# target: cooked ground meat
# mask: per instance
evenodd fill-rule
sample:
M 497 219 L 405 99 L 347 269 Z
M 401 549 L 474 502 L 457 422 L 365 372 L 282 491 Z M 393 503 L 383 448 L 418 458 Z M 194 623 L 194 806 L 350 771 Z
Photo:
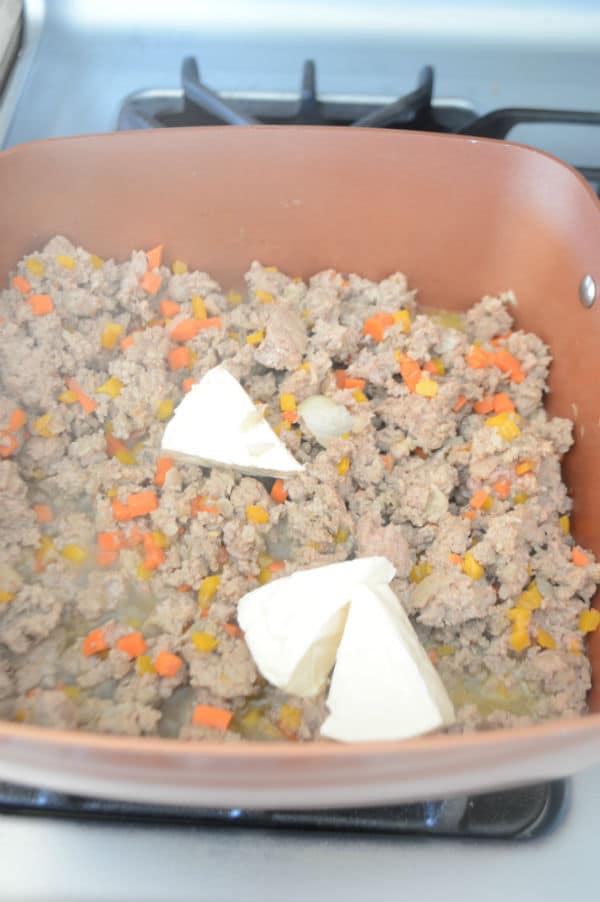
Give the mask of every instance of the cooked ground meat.
M 0 356 L 0 716 L 30 723 L 134 735 L 148 734 L 228 741 L 317 739 L 326 711 L 324 698 L 295 698 L 264 684 L 236 623 L 237 601 L 251 588 L 304 567 L 375 554 L 387 555 L 398 570 L 393 585 L 456 704 L 457 730 L 497 728 L 584 713 L 591 672 L 584 648 L 585 616 L 600 574 L 592 555 L 576 546 L 569 531 L 570 500 L 561 479 L 560 460 L 571 444 L 571 422 L 548 417 L 542 405 L 551 354 L 537 336 L 511 330 L 514 296 L 486 297 L 464 314 L 420 310 L 401 272 L 378 283 L 328 270 L 305 282 L 254 262 L 246 276 L 246 296 L 224 291 L 208 274 L 160 266 L 149 272 L 147 254 L 135 251 L 127 262 L 104 261 L 58 236 L 42 252 L 22 259 L 1 299 Z M 271 497 L 272 480 L 177 462 L 160 475 L 160 444 L 165 422 L 193 381 L 221 362 L 266 409 L 267 419 L 306 470 L 285 480 L 286 501 Z M 311 436 L 301 416 L 281 417 L 280 394 L 293 395 L 298 405 L 311 395 L 325 395 L 351 414 L 351 430 L 322 446 Z M 114 518 L 131 493 L 150 493 L 157 503 L 133 519 Z M 196 705 L 225 709 L 233 714 L 227 730 L 192 720 Z M 180 322 L 216 318 L 182 343 L 170 335 Z M 268 513 L 268 523 L 247 522 L 247 505 L 261 505 Z

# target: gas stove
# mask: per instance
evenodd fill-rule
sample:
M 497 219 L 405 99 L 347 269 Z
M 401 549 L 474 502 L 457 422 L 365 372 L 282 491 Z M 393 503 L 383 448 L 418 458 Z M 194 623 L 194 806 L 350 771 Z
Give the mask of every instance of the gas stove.
M 83 0 L 27 0 L 20 53 L 0 96 L 0 148 L 42 138 L 136 128 L 264 122 L 421 129 L 514 139 L 550 151 L 576 166 L 597 186 L 600 181 L 600 55 L 600 8 L 589 2 L 557 2 L 543 12 L 528 3 L 420 3 L 301 0 L 223 0 L 218 4 L 173 0 L 169 4 Z M 466 798 L 426 801 L 418 804 L 342 811 L 282 812 L 163 808 L 68 796 L 38 788 L 0 785 L 0 839 L 8 866 L 0 870 L 0 899 L 23 900 L 210 899 L 345 899 L 406 897 L 449 900 L 593 899 L 595 800 L 600 797 L 600 767 L 567 781 Z

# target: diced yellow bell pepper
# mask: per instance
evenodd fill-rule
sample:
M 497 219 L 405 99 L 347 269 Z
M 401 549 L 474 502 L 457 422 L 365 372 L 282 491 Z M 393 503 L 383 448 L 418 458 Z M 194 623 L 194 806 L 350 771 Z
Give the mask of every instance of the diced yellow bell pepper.
M 542 595 L 538 588 L 536 580 L 533 580 L 530 584 L 528 588 L 519 595 L 515 603 L 515 607 L 529 611 L 535 610 L 540 608 L 543 596 Z
M 301 725 L 302 721 L 302 714 L 301 709 L 296 706 L 285 704 L 279 709 L 278 720 L 278 724 L 283 733 L 288 734 L 296 734 Z
M 578 627 L 581 632 L 585 634 L 593 632 L 597 629 L 600 624 L 600 612 L 596 609 L 590 609 L 581 613 L 578 622 Z
M 265 304 L 273 302 L 273 296 L 271 293 L 261 289 L 259 289 L 254 292 L 256 297 L 261 303 Z
M 495 428 L 500 436 L 505 441 L 512 441 L 520 435 L 520 430 L 517 424 L 518 415 L 513 412 L 506 412 L 490 417 L 485 420 L 485 425 L 491 428 Z
M 163 399 L 158 402 L 156 409 L 156 415 L 159 420 L 164 421 L 170 419 L 173 414 L 174 406 L 174 401 L 171 399 Z
M 526 628 L 530 623 L 532 614 L 530 610 L 514 607 L 507 611 L 508 618 L 513 624 L 515 628 Z
M 117 398 L 124 387 L 124 383 L 116 377 L 112 376 L 96 389 L 96 393 L 102 393 L 106 394 L 112 398 Z
M 533 461 L 529 460 L 525 460 L 518 463 L 515 468 L 515 473 L 519 476 L 523 475 L 533 470 L 535 465 Z
M 258 345 L 264 340 L 265 336 L 265 329 L 261 329 L 257 331 L 250 334 L 246 337 L 246 342 L 252 345 Z
M 47 413 L 35 419 L 32 425 L 33 430 L 40 436 L 48 438 L 55 437 L 55 433 L 50 429 L 51 413 Z
M 526 629 L 517 629 L 512 632 L 509 640 L 510 644 L 514 650 L 519 652 L 530 646 L 530 638 Z
M 201 582 L 197 594 L 197 600 L 200 607 L 203 610 L 207 609 L 219 586 L 221 578 L 219 574 L 216 574 L 205 577 Z
M 517 491 L 513 496 L 513 500 L 515 504 L 524 504 L 529 499 L 529 495 L 526 493 L 521 491 Z
M 153 571 L 145 566 L 144 562 L 140 562 L 136 569 L 136 576 L 138 580 L 144 581 L 148 581 L 152 579 L 153 575 Z
M 131 466 L 136 464 L 137 462 L 136 456 L 132 449 L 125 448 L 120 448 L 115 452 L 114 456 L 122 465 L 127 466 Z
M 402 324 L 402 330 L 404 333 L 408 333 L 411 325 L 410 314 L 408 310 L 401 310 L 393 313 L 394 324 Z
M 172 271 L 174 275 L 180 275 L 185 274 L 188 270 L 187 264 L 182 261 L 177 259 L 173 262 L 172 267 Z
M 193 632 L 191 636 L 192 641 L 196 650 L 203 653 L 209 653 L 215 650 L 219 643 L 219 641 L 213 634 L 206 632 Z
M 347 474 L 350 468 L 350 460 L 348 457 L 344 457 L 337 463 L 337 470 L 339 475 L 343 477 Z
M 248 505 L 246 508 L 246 517 L 248 522 L 256 524 L 266 524 L 270 522 L 270 517 L 268 511 L 263 507 L 259 505 Z
M 242 301 L 242 295 L 236 291 L 230 290 L 227 294 L 227 300 L 230 305 L 235 306 L 239 305 Z
M 78 402 L 78 398 L 76 393 L 69 389 L 61 393 L 59 399 L 62 403 L 71 404 Z
M 419 583 L 432 573 L 432 567 L 430 563 L 426 561 L 423 561 L 415 564 L 410 571 L 410 580 L 414 583 Z
M 90 259 L 93 268 L 97 270 L 101 268 L 104 264 L 104 260 L 96 254 L 91 254 Z
M 368 398 L 364 392 L 360 389 L 353 390 L 353 396 L 354 400 L 358 403 L 366 403 L 368 400 Z
M 282 412 L 292 412 L 296 410 L 296 396 L 292 393 L 282 393 L 279 398 L 280 404 L 280 408 Z
M 536 641 L 538 645 L 544 648 L 551 649 L 556 649 L 556 642 L 552 635 L 548 632 L 542 628 L 538 628 L 536 632 Z
M 152 659 L 150 655 L 139 655 L 136 660 L 136 666 L 137 670 L 140 675 L 144 675 L 155 674 L 156 672 Z
M 272 572 L 267 568 L 265 567 L 260 569 L 259 573 L 257 578 L 260 585 L 264 585 L 271 581 L 272 577 Z
M 559 518 L 559 526 L 564 535 L 570 535 L 570 518 L 568 515 L 564 515 Z
M 40 278 L 44 276 L 45 272 L 45 266 L 38 258 L 32 258 L 26 261 L 26 266 L 31 274 Z
M 337 544 L 342 544 L 348 540 L 349 536 L 349 531 L 346 529 L 339 529 L 335 535 L 334 540 Z
M 63 690 L 64 694 L 72 700 L 76 701 L 80 698 L 81 694 L 81 687 L 74 685 L 64 685 Z
M 415 387 L 415 392 L 423 397 L 432 398 L 437 395 L 439 388 L 438 383 L 431 379 L 427 378 L 421 378 Z
M 462 567 L 463 572 L 471 578 L 471 579 L 476 580 L 480 579 L 484 574 L 484 569 L 471 553 L 467 551 L 464 556 Z
M 204 299 L 200 296 L 192 296 L 191 302 L 193 317 L 198 320 L 203 320 L 207 318 L 207 313 L 205 304 Z
M 75 564 L 81 564 L 86 560 L 87 556 L 86 550 L 77 544 L 66 544 L 61 551 L 61 555 L 67 560 Z
M 167 538 L 163 532 L 159 530 L 151 531 L 151 537 L 153 542 L 157 547 L 164 548 L 168 548 L 170 544 L 169 540 Z
M 15 597 L 15 593 L 6 591 L 0 590 L 0 604 L 6 604 L 12 601 Z
M 105 325 L 105 326 L 101 336 L 101 346 L 105 349 L 114 349 L 124 329 L 123 325 L 118 323 L 110 322 Z
M 437 646 L 435 650 L 440 657 L 450 656 L 455 654 L 455 647 L 450 645 L 444 645 L 440 646 Z
M 55 259 L 56 259 L 56 263 L 64 268 L 71 270 L 75 269 L 76 265 L 75 259 L 70 256 L 66 255 L 57 255 Z

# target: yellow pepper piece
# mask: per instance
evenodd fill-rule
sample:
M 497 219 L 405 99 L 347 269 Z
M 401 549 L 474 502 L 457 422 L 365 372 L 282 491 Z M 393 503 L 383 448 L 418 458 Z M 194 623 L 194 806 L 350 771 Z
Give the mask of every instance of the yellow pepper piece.
M 559 526 L 564 535 L 570 535 L 570 518 L 568 515 L 564 515 L 559 518 Z
M 193 313 L 193 317 L 198 320 L 203 320 L 207 318 L 207 313 L 205 304 L 204 299 L 200 296 L 194 296 L 191 300 L 192 311 Z
M 26 262 L 26 266 L 30 273 L 35 276 L 39 277 L 43 277 L 45 273 L 45 266 L 39 259 L 35 258 L 31 258 Z
M 335 535 L 334 540 L 337 544 L 341 544 L 347 541 L 349 537 L 349 531 L 346 529 L 339 529 Z
M 543 597 L 537 586 L 536 580 L 533 580 L 527 589 L 520 594 L 515 603 L 515 607 L 531 611 L 540 608 Z
M 261 343 L 264 339 L 265 335 L 265 331 L 263 328 L 248 335 L 246 338 L 247 343 L 253 345 L 257 345 Z
M 394 323 L 402 325 L 402 331 L 405 333 L 409 332 L 411 323 L 409 310 L 400 310 L 393 314 Z
M 61 549 L 61 554 L 64 558 L 72 563 L 79 564 L 84 562 L 87 557 L 87 553 L 85 549 L 76 544 L 67 544 Z
M 104 264 L 104 260 L 96 254 L 90 254 L 90 261 L 94 269 L 101 269 Z
M 520 430 L 517 424 L 518 415 L 513 412 L 505 412 L 489 418 L 485 420 L 485 426 L 496 429 L 501 438 L 505 441 L 512 441 L 520 435 Z
M 76 393 L 71 390 L 66 390 L 59 395 L 59 400 L 64 403 L 69 404 L 78 403 L 78 398 Z
M 308 372 L 312 371 L 311 370 L 311 364 L 308 362 L 303 362 L 298 368 L 298 370 L 302 370 Z
M 221 576 L 217 574 L 205 577 L 201 582 L 197 594 L 197 600 L 201 609 L 204 610 L 208 607 L 218 588 L 220 583 Z
M 55 433 L 52 432 L 50 428 L 50 423 L 51 417 L 50 413 L 46 413 L 35 420 L 32 425 L 33 430 L 40 436 L 48 438 L 55 437 Z
M 581 632 L 585 634 L 595 631 L 600 624 L 600 611 L 592 608 L 581 613 L 578 622 L 578 627 Z
M 437 395 L 439 387 L 435 381 L 428 378 L 421 378 L 415 387 L 415 392 L 423 397 L 432 398 Z
M 230 290 L 227 294 L 227 299 L 230 305 L 234 306 L 239 305 L 242 301 L 242 295 L 236 291 Z
M 174 275 L 180 275 L 185 274 L 188 270 L 187 264 L 178 259 L 173 262 L 172 267 L 172 271 Z
M 259 289 L 254 292 L 256 297 L 262 304 L 269 303 L 273 303 L 273 296 L 271 293 L 261 289 Z
M 159 420 L 164 421 L 170 419 L 173 413 L 174 407 L 174 401 L 170 399 L 164 399 L 159 401 L 156 408 L 156 415 Z
M 108 489 L 106 494 L 108 498 L 113 498 L 117 496 L 118 492 L 118 491 L 117 487 L 113 486 Z
M 76 268 L 76 263 L 75 259 L 70 256 L 66 255 L 57 255 L 55 259 L 56 259 L 56 263 L 64 268 L 72 270 Z
M 108 395 L 112 398 L 114 398 L 118 396 L 124 387 L 124 383 L 112 375 L 106 382 L 96 389 L 96 393 L 104 393 Z
M 248 731 L 255 730 L 259 723 L 262 717 L 261 711 L 258 709 L 253 709 L 241 718 L 241 726 L 244 731 Z
M 143 562 L 140 562 L 136 569 L 136 576 L 139 580 L 143 581 L 147 581 L 151 580 L 153 575 L 153 571 L 147 568 Z
M 291 431 L 291 424 L 283 419 L 282 421 L 275 426 L 273 430 L 279 437 L 282 431 Z
M 269 569 L 265 567 L 260 570 L 257 578 L 260 585 L 264 585 L 272 580 L 272 574 Z
M 520 491 L 515 493 L 513 499 L 515 504 L 524 504 L 529 499 L 529 495 L 524 492 Z
M 203 653 L 210 653 L 218 646 L 219 640 L 213 635 L 207 632 L 193 632 L 191 638 L 196 650 Z
M 170 543 L 169 541 L 162 531 L 156 530 L 151 532 L 151 536 L 154 544 L 158 547 L 163 548 L 169 547 Z
M 280 396 L 280 408 L 282 412 L 292 412 L 296 410 L 296 396 L 292 393 L 281 393 Z
M 444 376 L 446 372 L 445 366 L 443 362 L 440 358 L 434 358 L 430 361 L 433 366 L 435 370 L 436 375 L 440 376 Z
M 533 461 L 528 460 L 524 460 L 516 465 L 515 470 L 517 475 L 520 476 L 525 474 L 533 469 L 535 465 Z
M 136 660 L 136 664 L 137 672 L 141 675 L 155 674 L 156 672 L 152 659 L 150 655 L 139 655 Z
M 360 389 L 356 389 L 353 393 L 353 397 L 356 402 L 360 403 L 364 403 L 368 401 L 368 399 L 364 392 Z
M 337 469 L 338 473 L 342 477 L 346 475 L 349 470 L 350 466 L 350 461 L 348 457 L 343 457 L 337 465 Z
M 80 697 L 81 693 L 81 689 L 79 686 L 71 685 L 64 685 L 63 690 L 64 694 L 71 699 L 75 701 Z
M 484 569 L 471 553 L 467 551 L 464 556 L 464 560 L 462 565 L 462 569 L 464 573 L 474 580 L 479 580 L 484 574 Z
M 536 632 L 536 641 L 538 645 L 544 648 L 551 649 L 556 649 L 556 642 L 552 635 L 542 628 L 538 628 Z
M 133 451 L 127 448 L 122 448 L 117 450 L 114 456 L 122 465 L 129 466 L 135 465 L 137 461 L 135 455 Z
M 568 646 L 568 654 L 582 655 L 581 645 L 577 639 L 572 639 Z
M 13 592 L 4 591 L 0 590 L 0 603 L 5 604 L 10 602 L 15 598 L 15 593 Z
M 432 573 L 432 567 L 430 563 L 426 561 L 424 561 L 414 565 L 410 572 L 410 580 L 414 583 L 419 583 Z
M 506 612 L 509 619 L 513 624 L 514 628 L 526 628 L 530 623 L 532 614 L 531 610 L 522 608 L 513 607 Z
M 524 629 L 515 629 L 511 635 L 509 640 L 510 644 L 514 650 L 519 652 L 530 646 L 530 638 L 528 632 Z
M 248 505 L 246 508 L 246 515 L 248 522 L 258 524 L 266 524 L 270 522 L 270 517 L 268 511 L 263 507 L 259 505 Z
M 302 720 L 302 714 L 301 709 L 296 706 L 285 704 L 279 709 L 278 720 L 279 727 L 285 734 L 295 734 L 301 726 Z
M 101 336 L 101 346 L 105 349 L 112 349 L 115 347 L 120 336 L 124 330 L 124 326 L 118 323 L 110 322 L 106 324 Z
M 455 652 L 455 647 L 450 645 L 443 645 L 441 646 L 437 646 L 435 650 L 440 657 L 449 656 L 453 655 Z

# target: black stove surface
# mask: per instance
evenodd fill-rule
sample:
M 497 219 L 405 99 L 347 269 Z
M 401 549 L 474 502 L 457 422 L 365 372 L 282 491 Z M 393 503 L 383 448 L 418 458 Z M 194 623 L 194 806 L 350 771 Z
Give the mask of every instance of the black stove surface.
M 15 815 L 95 821 L 137 823 L 155 827 L 169 825 L 185 827 L 197 826 L 325 831 L 368 834 L 415 835 L 480 839 L 485 838 L 520 840 L 533 838 L 548 832 L 557 822 L 565 811 L 567 803 L 567 788 L 563 780 L 498 792 L 411 804 L 329 810 L 254 811 L 238 809 L 212 809 L 144 804 L 82 797 L 0 782 L 0 815 Z

